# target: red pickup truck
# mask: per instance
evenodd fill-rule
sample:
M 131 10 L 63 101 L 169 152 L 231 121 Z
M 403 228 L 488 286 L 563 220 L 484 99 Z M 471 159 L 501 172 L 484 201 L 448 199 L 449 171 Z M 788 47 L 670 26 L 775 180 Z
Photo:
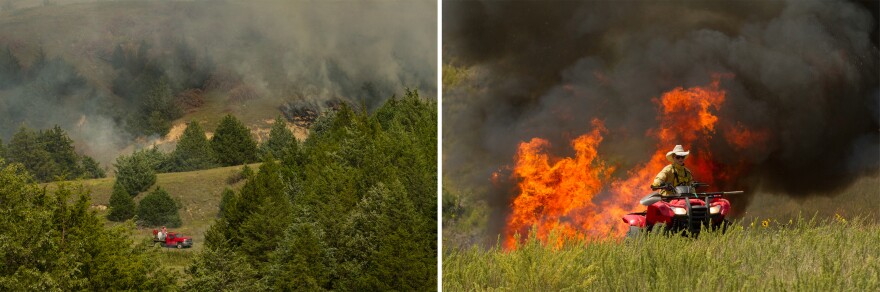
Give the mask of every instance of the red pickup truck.
M 162 244 L 162 246 L 167 247 L 187 248 L 192 247 L 193 243 L 192 238 L 179 235 L 174 232 L 168 232 L 166 233 L 159 230 L 153 229 L 153 242 L 156 242 Z

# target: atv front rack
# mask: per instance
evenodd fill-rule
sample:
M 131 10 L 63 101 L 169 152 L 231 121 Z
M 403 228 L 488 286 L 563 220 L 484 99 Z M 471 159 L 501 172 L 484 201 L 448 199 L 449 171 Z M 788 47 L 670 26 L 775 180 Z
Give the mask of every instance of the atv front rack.
M 745 191 L 729 191 L 727 192 L 715 192 L 693 193 L 688 193 L 676 195 L 666 196 L 661 196 L 661 198 L 665 200 L 680 199 L 684 199 L 688 198 L 692 199 L 711 198 L 716 198 L 728 195 L 741 194 Z
M 698 233 L 702 226 L 710 226 L 710 222 L 712 218 L 709 210 L 711 206 L 711 199 L 721 197 L 727 195 L 741 194 L 745 192 L 741 191 L 729 191 L 727 192 L 713 192 L 682 194 L 670 196 L 662 196 L 661 199 L 665 201 L 669 201 L 677 199 L 683 199 L 687 210 L 687 217 L 678 219 L 686 221 L 687 222 L 681 222 L 690 233 L 694 234 Z M 692 205 L 690 199 L 704 200 L 704 205 Z

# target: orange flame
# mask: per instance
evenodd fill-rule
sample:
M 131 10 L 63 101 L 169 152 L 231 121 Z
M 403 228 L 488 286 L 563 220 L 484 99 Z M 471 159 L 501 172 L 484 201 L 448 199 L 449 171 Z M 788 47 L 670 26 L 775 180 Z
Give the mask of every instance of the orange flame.
M 549 141 L 535 137 L 529 142 L 521 142 L 517 156 L 513 176 L 520 178 L 518 185 L 521 193 L 513 202 L 513 212 L 508 221 L 508 232 L 505 242 L 505 247 L 514 248 L 514 234 L 525 230 L 534 224 L 538 227 L 537 236 L 544 241 L 552 230 L 558 230 L 560 240 L 577 234 L 575 225 L 566 218 L 574 210 L 594 207 L 592 197 L 601 190 L 603 180 L 609 172 L 602 161 L 597 160 L 597 146 L 602 141 L 601 132 L 606 131 L 601 120 L 593 120 L 594 129 L 589 133 L 581 136 L 572 141 L 572 145 L 576 152 L 575 158 L 562 158 L 551 165 L 549 155 L 542 152 L 549 145 Z
M 764 143 L 768 138 L 769 134 L 765 131 L 755 131 L 747 129 L 743 125 L 738 123 L 736 126 L 730 126 L 725 129 L 725 137 L 729 143 L 739 150 L 745 149 L 756 143 Z
M 665 93 L 657 100 L 659 127 L 648 132 L 648 136 L 657 139 L 657 149 L 649 161 L 628 171 L 624 178 L 610 178 L 615 167 L 607 165 L 599 156 L 597 149 L 602 140 L 602 134 L 607 132 L 602 121 L 595 118 L 592 131 L 573 140 L 571 144 L 575 151 L 575 157 L 555 158 L 545 152 L 550 142 L 539 137 L 520 144 L 515 160 L 512 177 L 517 183 L 519 194 L 512 203 L 512 211 L 507 220 L 504 245 L 508 249 L 516 249 L 516 234 L 524 235 L 532 227 L 536 228 L 537 238 L 546 242 L 550 233 L 557 232 L 558 244 L 567 239 L 596 237 L 605 235 L 622 236 L 626 231 L 619 219 L 624 215 L 639 209 L 638 200 L 650 191 L 649 187 L 658 171 L 670 163 L 666 159 L 666 152 L 678 143 L 689 149 L 694 149 L 687 161 L 687 166 L 698 180 L 711 184 L 715 181 L 728 178 L 737 171 L 724 171 L 724 166 L 714 161 L 708 143 L 712 139 L 719 119 L 716 114 L 724 103 L 726 92 L 720 88 L 720 79 L 733 76 L 716 74 L 710 85 L 685 89 L 680 87 Z M 729 142 L 734 147 L 750 145 L 762 137 L 749 131 L 740 126 L 723 128 L 738 130 L 724 133 Z

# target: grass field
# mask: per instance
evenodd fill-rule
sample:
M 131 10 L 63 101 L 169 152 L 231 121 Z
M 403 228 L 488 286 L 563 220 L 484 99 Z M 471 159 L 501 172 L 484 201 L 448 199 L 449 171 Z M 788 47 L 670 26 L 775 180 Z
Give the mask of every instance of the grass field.
M 193 248 L 180 250 L 169 248 L 162 248 L 160 254 L 164 259 L 162 262 L 173 269 L 181 271 L 194 257 L 196 252 L 203 248 L 204 240 L 204 234 L 213 223 L 217 215 L 222 192 L 226 188 L 237 190 L 244 184 L 244 180 L 230 184 L 229 178 L 241 172 L 242 166 L 233 166 L 199 171 L 157 174 L 157 182 L 149 191 L 137 195 L 134 200 L 138 201 L 158 186 L 164 189 L 176 200 L 181 204 L 180 215 L 183 223 L 181 227 L 170 230 L 193 238 L 194 244 Z M 92 205 L 102 217 L 108 212 L 104 208 L 108 203 L 115 178 L 104 178 L 72 182 L 76 184 L 81 183 L 85 189 L 90 191 Z M 139 227 L 136 231 L 134 241 L 152 238 L 152 227 Z M 260 164 L 251 164 L 250 167 L 256 171 Z M 46 184 L 48 190 L 54 190 L 54 184 Z M 112 222 L 107 223 L 111 225 L 120 224 Z
M 570 242 L 558 247 L 544 245 L 534 240 L 529 240 L 515 251 L 506 251 L 497 246 L 488 250 L 479 247 L 447 250 L 444 255 L 443 270 L 443 289 L 447 291 L 491 291 L 495 290 L 528 291 L 588 290 L 639 291 L 649 290 L 722 291 L 880 291 L 880 225 L 867 220 L 837 217 L 823 219 L 795 219 L 790 222 L 756 221 L 739 224 L 725 234 L 715 233 L 704 233 L 697 239 L 676 236 L 648 235 L 632 240 L 608 239 L 589 242 Z
M 808 196 L 802 196 L 795 198 L 781 194 L 767 193 L 755 194 L 749 205 L 741 215 L 743 218 L 750 219 L 755 218 L 760 219 L 773 218 L 784 221 L 801 216 L 834 217 L 838 214 L 848 218 L 868 214 L 873 214 L 870 218 L 876 223 L 880 223 L 880 176 L 864 176 L 844 189 L 831 193 L 819 193 Z

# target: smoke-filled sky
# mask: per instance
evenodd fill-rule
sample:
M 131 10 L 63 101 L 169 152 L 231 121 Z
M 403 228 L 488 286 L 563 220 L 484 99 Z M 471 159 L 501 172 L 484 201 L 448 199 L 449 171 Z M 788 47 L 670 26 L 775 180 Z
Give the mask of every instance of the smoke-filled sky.
M 728 94 L 718 118 L 752 129 L 765 129 L 771 134 L 767 142 L 738 152 L 719 146 L 713 149 L 716 158 L 727 161 L 744 160 L 752 166 L 749 176 L 731 184 L 798 196 L 834 193 L 865 176 L 876 176 L 880 167 L 880 77 L 878 73 L 877 2 L 825 1 L 551 1 L 446 1 L 443 10 L 443 63 L 470 69 L 465 83 L 444 89 L 444 177 L 463 187 L 486 186 L 492 173 L 511 165 L 519 142 L 538 137 L 550 140 L 555 156 L 571 156 L 570 140 L 591 130 L 591 119 L 603 119 L 609 131 L 598 151 L 624 171 L 648 160 L 658 145 L 645 132 L 657 126 L 657 104 L 652 100 L 677 87 L 705 86 L 711 82 L 713 73 L 730 74 L 734 77 L 721 79 L 721 87 Z M 486 198 L 496 210 L 495 218 L 502 218 L 513 194 L 507 189 L 487 193 Z
M 86 78 L 87 84 L 64 96 L 33 94 L 30 85 L 0 90 L 0 112 L 10 114 L 0 119 L 4 125 L 0 137 L 7 143 L 19 124 L 25 124 L 31 128 L 44 129 L 58 123 L 90 154 L 106 165 L 132 140 L 123 133 L 123 126 L 106 114 L 120 108 L 120 100 L 112 95 L 113 80 L 121 72 L 110 65 L 114 49 L 121 45 L 130 52 L 138 50 L 141 43 L 146 42 L 149 47 L 147 55 L 161 59 L 182 45 L 190 47 L 200 60 L 209 59 L 215 64 L 218 72 L 232 72 L 259 96 L 240 108 L 275 108 L 286 102 L 321 107 L 331 100 L 346 100 L 373 108 L 393 94 L 402 94 L 406 88 L 419 89 L 423 97 L 436 98 L 437 12 L 435 1 L 376 0 L 372 1 L 129 1 L 67 4 L 64 0 L 48 6 L 24 7 L 24 2 L 4 7 L 0 14 L 0 52 L 8 47 L 27 69 L 41 47 L 49 59 L 59 57 L 76 68 L 76 73 Z M 74 74 L 68 71 L 40 73 L 50 76 Z M 182 78 L 175 71 L 165 68 L 171 78 Z M 265 112 L 265 118 L 272 118 L 281 112 Z

